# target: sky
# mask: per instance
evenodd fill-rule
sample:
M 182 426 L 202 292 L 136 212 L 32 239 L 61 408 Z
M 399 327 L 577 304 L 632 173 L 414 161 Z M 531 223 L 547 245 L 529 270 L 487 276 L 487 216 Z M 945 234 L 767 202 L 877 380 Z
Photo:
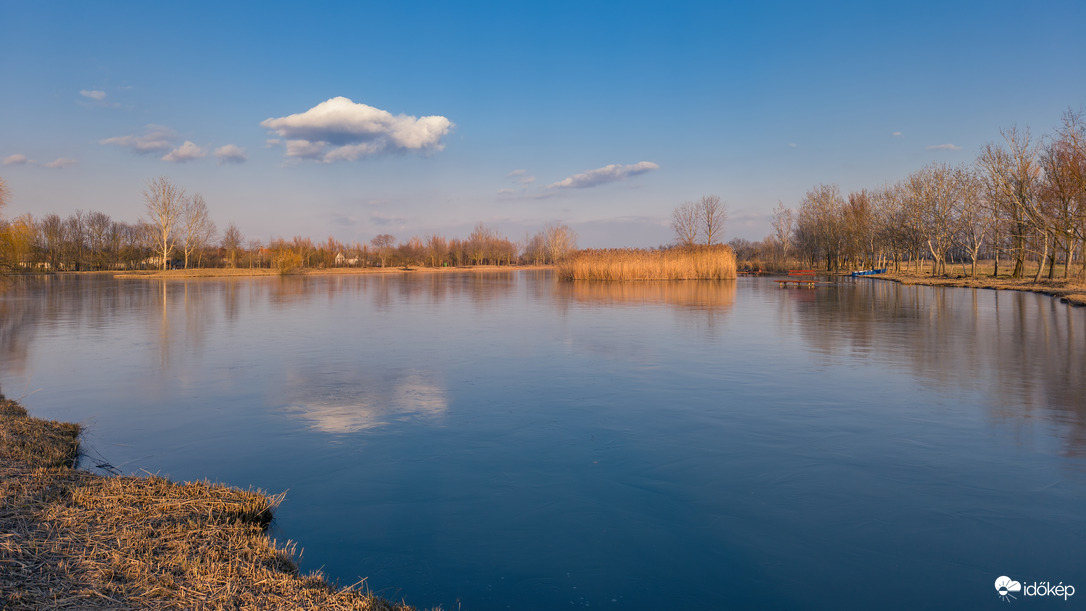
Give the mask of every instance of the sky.
M 1000 129 L 1018 125 L 1040 137 L 1058 127 L 1062 112 L 1086 107 L 1086 2 L 720 2 L 198 2 L 65 2 L 0 0 L 0 174 L 12 192 L 6 216 L 97 210 L 129 222 L 145 216 L 142 188 L 159 175 L 204 198 L 220 231 L 234 222 L 249 239 L 301 236 L 367 242 L 377 235 L 466 237 L 479 221 L 517 241 L 555 221 L 573 226 L 583 247 L 656 246 L 673 241 L 670 212 L 684 202 L 715 193 L 728 204 L 725 238 L 761 239 L 768 234 L 772 209 L 780 202 L 792 208 L 818 183 L 837 183 L 843 191 L 878 188 L 932 162 L 971 163 L 984 143 L 1000 140 Z

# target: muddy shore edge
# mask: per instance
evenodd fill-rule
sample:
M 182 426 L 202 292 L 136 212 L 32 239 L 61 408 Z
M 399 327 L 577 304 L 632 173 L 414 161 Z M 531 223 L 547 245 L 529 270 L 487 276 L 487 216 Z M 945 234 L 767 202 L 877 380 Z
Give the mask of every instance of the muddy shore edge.
M 284 496 L 204 482 L 175 483 L 159 476 L 102 476 L 75 468 L 79 452 L 79 425 L 30 417 L 21 405 L 0 395 L 0 609 L 306 609 L 410 611 L 412 607 L 388 601 L 363 590 L 364 583 L 342 588 L 329 583 L 319 572 L 303 574 L 298 570 L 296 543 L 277 543 L 266 534 L 272 513 Z
M 1023 278 L 1019 279 L 982 277 L 977 278 L 963 277 L 946 277 L 896 273 L 888 273 L 864 276 L 868 278 L 887 280 L 906 285 L 916 285 L 973 288 L 1030 292 L 1048 295 L 1057 298 L 1062 302 L 1081 307 L 1086 305 L 1086 284 L 1077 279 L 1057 279 L 1051 280 L 1043 279 L 1039 282 Z

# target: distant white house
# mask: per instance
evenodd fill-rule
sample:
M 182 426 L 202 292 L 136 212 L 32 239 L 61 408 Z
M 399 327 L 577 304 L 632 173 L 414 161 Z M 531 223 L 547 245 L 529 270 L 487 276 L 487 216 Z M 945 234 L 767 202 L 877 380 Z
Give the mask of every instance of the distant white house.
M 335 256 L 334 262 L 336 266 L 344 266 L 342 265 L 354 266 L 358 264 L 360 260 L 358 257 L 348 258 L 341 252 L 337 252 Z

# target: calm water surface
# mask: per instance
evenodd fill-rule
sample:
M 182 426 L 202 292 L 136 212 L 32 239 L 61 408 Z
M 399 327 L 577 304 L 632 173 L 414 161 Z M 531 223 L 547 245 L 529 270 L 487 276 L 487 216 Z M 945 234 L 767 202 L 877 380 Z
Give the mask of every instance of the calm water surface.
M 1032 294 L 902 286 L 866 279 L 817 290 L 781 290 L 770 280 L 746 279 L 728 283 L 558 284 L 545 272 L 148 281 L 86 276 L 23 279 L 0 294 L 0 387 L 36 415 L 85 424 L 86 466 L 107 462 L 123 472 L 146 470 L 179 479 L 206 479 L 288 493 L 272 534 L 301 542 L 303 570 L 321 569 L 345 585 L 361 580 L 384 596 L 447 609 L 666 609 L 1002 608 L 993 585 L 996 576 L 1074 585 L 1082 592 L 1059 608 L 1073 608 L 1086 601 L 1086 311 Z

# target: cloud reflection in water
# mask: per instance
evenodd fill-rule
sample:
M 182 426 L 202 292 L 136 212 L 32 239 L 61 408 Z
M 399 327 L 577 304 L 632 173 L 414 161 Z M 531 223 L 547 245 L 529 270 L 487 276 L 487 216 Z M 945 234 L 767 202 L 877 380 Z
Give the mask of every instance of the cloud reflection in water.
M 448 401 L 444 387 L 430 377 L 415 371 L 403 375 L 377 380 L 360 376 L 349 381 L 305 380 L 300 374 L 286 384 L 295 390 L 286 411 L 290 416 L 306 421 L 310 430 L 338 434 L 350 434 L 386 426 L 392 423 L 417 419 L 433 423 L 441 418 L 448 409 Z

